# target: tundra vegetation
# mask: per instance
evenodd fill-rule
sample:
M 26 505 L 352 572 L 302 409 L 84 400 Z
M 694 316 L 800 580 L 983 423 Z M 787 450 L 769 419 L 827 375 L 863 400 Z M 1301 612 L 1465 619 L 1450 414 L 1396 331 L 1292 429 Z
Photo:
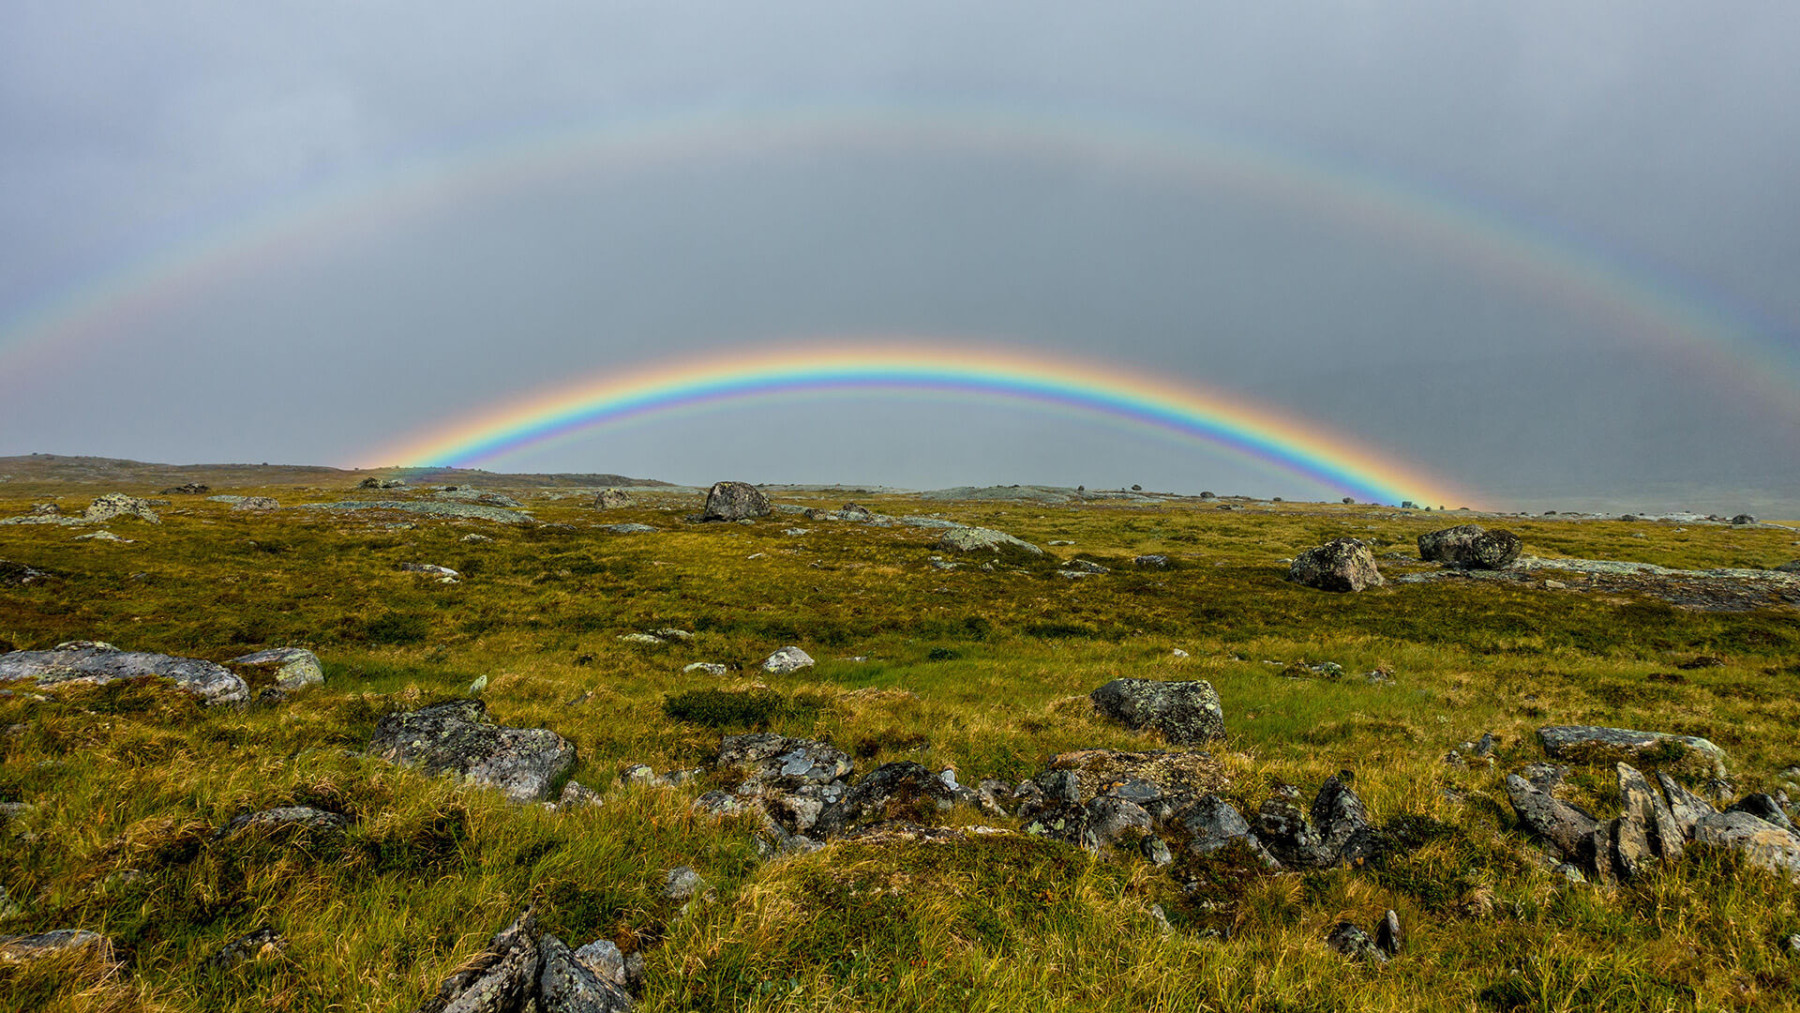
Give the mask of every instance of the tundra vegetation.
M 347 499 L 431 498 L 426 490 L 221 486 L 210 491 L 279 502 L 261 510 L 174 491 L 154 522 L 128 514 L 85 527 L 0 525 L 0 557 L 40 575 L 0 586 L 0 650 L 41 650 L 75 639 L 220 662 L 268 648 L 305 647 L 322 659 L 324 682 L 274 694 L 268 671 L 246 669 L 252 703 L 211 706 L 154 679 L 47 688 L 14 681 L 0 699 L 0 936 L 84 928 L 112 943 L 0 964 L 0 1010 L 409 1010 L 525 910 L 570 947 L 605 939 L 643 960 L 639 1010 L 1774 1010 L 1800 1007 L 1800 886 L 1725 849 L 1694 847 L 1612 885 L 1573 881 L 1509 804 L 1506 777 L 1545 759 L 1538 727 L 1590 724 L 1703 737 L 1726 752 L 1724 768 L 1675 744 L 1632 759 L 1717 802 L 1781 789 L 1800 761 L 1800 610 L 1783 603 L 1719 610 L 1545 570 L 1510 580 L 1395 580 L 1439 567 L 1415 560 L 1417 537 L 1468 516 L 1360 505 L 1078 498 L 1060 503 L 853 497 L 878 516 L 928 515 L 1009 533 L 1047 552 L 960 556 L 937 547 L 942 531 L 781 513 L 782 506 L 837 510 L 846 495 L 767 489 L 778 512 L 746 522 L 698 523 L 693 493 L 641 489 L 611 504 L 486 478 L 532 515 L 524 524 L 378 508 L 346 512 L 295 507 Z M 702 793 L 736 787 L 733 773 L 710 766 L 723 736 L 753 731 L 833 743 L 863 775 L 894 761 L 1017 785 L 1071 750 L 1207 750 L 1217 767 L 1220 797 L 1248 816 L 1293 785 L 1307 799 L 1344 770 L 1386 843 L 1374 858 L 1330 868 L 1273 870 L 1240 846 L 1159 864 L 1134 849 L 1091 850 L 1025 831 L 1012 800 L 1003 816 L 963 804 L 918 816 L 938 826 L 1011 832 L 849 837 L 781 854 L 759 845 L 757 818 L 695 809 Z M 383 717 L 477 694 L 499 724 L 554 731 L 576 747 L 570 780 L 598 791 L 601 804 L 531 805 L 374 756 L 368 745 Z M 1505 517 L 1527 552 L 1685 568 L 1772 568 L 1800 556 L 1795 530 L 1770 526 Z M 1088 694 L 1115 679 L 1206 680 L 1217 690 L 1227 737 L 1193 746 L 1104 719 Z M 1387 581 L 1357 593 L 1325 593 L 1286 580 L 1289 558 L 1346 535 L 1367 542 Z M 1559 796 L 1595 815 L 1620 811 L 1619 779 L 1610 758 L 1568 762 Z M 1352 959 L 1327 944 L 1344 920 L 1374 932 L 1391 909 L 1405 937 L 1391 960 Z M 16 481 L 0 486 L 0 517 L 58 497 L 76 515 L 105 487 Z M 340 822 L 223 832 L 235 818 L 286 806 L 340 814 Z M 816 663 L 778 674 L 759 663 L 791 644 Z M 696 870 L 707 891 L 671 897 L 669 871 Z M 620 776 L 636 764 L 693 777 Z M 75 539 L 104 526 L 122 541 Z

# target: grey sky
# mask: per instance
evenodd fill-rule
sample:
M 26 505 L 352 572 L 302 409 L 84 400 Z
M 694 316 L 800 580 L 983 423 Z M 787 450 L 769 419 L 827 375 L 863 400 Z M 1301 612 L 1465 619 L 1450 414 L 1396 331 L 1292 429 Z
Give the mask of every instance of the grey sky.
M 1183 187 L 1133 166 L 1049 161 L 981 150 L 877 151 L 853 148 L 709 155 L 636 171 L 586 172 L 333 234 L 303 255 L 254 259 L 46 360 L 12 355 L 19 332 L 0 335 L 0 454 L 46 451 L 172 460 L 350 461 L 394 437 L 551 383 L 682 353 L 844 333 L 960 334 L 1080 354 L 1241 392 L 1520 506 L 1583 498 L 1726 509 L 1741 501 L 1800 506 L 1800 396 L 1759 400 L 1539 291 L 1456 259 L 1239 193 Z M 249 216 L 390 171 L 567 125 L 656 120 L 702 109 L 848 105 L 1015 109 L 1072 122 L 1142 122 L 1231 137 L 1435 194 L 1645 271 L 1646 282 L 1702 298 L 1793 368 L 1800 332 L 1800 6 L 1774 3 L 869 4 L 19 3 L 0 45 L 0 322 Z M 656 420 L 523 454 L 499 467 L 615 471 L 694 482 L 719 477 L 931 485 L 1033 481 L 1317 495 L 1321 490 L 1223 455 L 1094 424 L 985 405 L 836 400 Z

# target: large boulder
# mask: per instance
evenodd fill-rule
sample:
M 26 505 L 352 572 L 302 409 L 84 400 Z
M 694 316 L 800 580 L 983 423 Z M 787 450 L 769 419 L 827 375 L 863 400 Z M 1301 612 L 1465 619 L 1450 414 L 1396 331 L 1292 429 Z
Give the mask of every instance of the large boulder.
M 1035 545 L 998 530 L 979 527 L 957 527 L 945 530 L 936 546 L 941 550 L 965 553 L 988 552 L 998 555 L 1016 554 L 1033 557 L 1042 556 L 1044 551 Z
M 1225 728 L 1220 699 L 1210 683 L 1203 681 L 1164 681 L 1128 678 L 1114 680 L 1093 691 L 1089 696 L 1101 714 L 1132 729 L 1155 728 L 1171 743 L 1188 744 L 1224 738 Z
M 1692 840 L 1697 844 L 1731 848 L 1738 851 L 1751 863 L 1800 883 L 1800 836 L 1743 811 L 1729 811 L 1708 816 L 1695 823 Z
M 1419 535 L 1417 541 L 1420 559 L 1429 562 L 1454 563 L 1458 561 L 1460 551 L 1486 530 L 1481 525 L 1465 524 L 1442 529 Z
M 1384 584 L 1372 553 L 1366 543 L 1354 538 L 1340 538 L 1301 553 L 1290 566 L 1288 579 L 1306 586 L 1333 592 L 1357 592 L 1369 587 L 1378 587 Z
M 41 687 L 72 683 L 103 685 L 120 679 L 143 678 L 167 678 L 179 689 L 192 694 L 208 705 L 245 702 L 250 694 L 243 679 L 218 665 L 204 660 L 149 653 L 124 651 L 105 643 L 77 641 L 46 651 L 19 651 L 0 655 L 0 682 L 31 678 Z
M 771 507 L 766 496 L 754 486 L 743 482 L 726 481 L 715 483 L 710 489 L 701 516 L 702 521 L 734 521 L 770 515 Z
M 815 665 L 814 659 L 797 646 L 790 645 L 777 650 L 761 663 L 762 670 L 772 674 L 787 674 Z
M 1586 812 L 1534 786 L 1521 776 L 1513 774 L 1506 778 L 1506 790 L 1511 804 L 1522 823 L 1538 836 L 1554 846 L 1563 858 L 1571 860 L 1579 857 L 1585 844 L 1593 834 L 1598 821 Z
M 300 648 L 282 647 L 269 649 L 230 659 L 226 664 L 271 674 L 279 689 L 293 690 L 325 682 L 319 659 L 310 651 Z
M 1700 737 L 1592 726 L 1550 726 L 1538 729 L 1538 736 L 1546 754 L 1555 759 L 1577 759 L 1631 757 L 1665 744 L 1676 744 L 1703 754 L 1717 761 L 1723 761 L 1726 755 L 1720 747 L 1706 739 Z
M 108 493 L 94 499 L 83 514 L 86 522 L 104 522 L 126 516 L 133 516 L 151 523 L 160 523 L 160 519 L 147 500 L 120 493 Z
M 574 745 L 550 730 L 499 726 L 490 719 L 481 700 L 459 700 L 383 717 L 368 747 L 371 754 L 391 762 L 419 766 L 429 774 L 451 773 L 470 783 L 499 788 L 511 802 L 529 802 L 547 799 L 552 784 L 575 767 L 577 757 Z
M 597 493 L 592 505 L 595 510 L 618 509 L 628 508 L 634 505 L 632 497 L 624 491 L 616 488 L 606 488 Z

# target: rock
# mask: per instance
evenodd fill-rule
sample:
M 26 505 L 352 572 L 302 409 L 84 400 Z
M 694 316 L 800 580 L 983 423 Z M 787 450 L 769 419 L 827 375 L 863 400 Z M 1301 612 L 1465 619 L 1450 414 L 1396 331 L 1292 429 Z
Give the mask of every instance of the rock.
M 854 827 L 894 819 L 903 819 L 915 822 L 923 821 L 930 813 L 950 810 L 957 800 L 956 792 L 920 764 L 912 761 L 899 761 L 881 766 L 851 786 L 840 801 L 823 807 L 813 827 L 820 835 L 829 837 Z
M 208 705 L 246 702 L 250 695 L 245 681 L 219 665 L 203 660 L 120 650 L 108 644 L 78 641 L 60 645 L 52 651 L 20 651 L 0 655 L 0 682 L 18 679 L 33 679 L 40 688 L 67 683 L 102 685 L 121 679 L 154 677 L 172 680 L 177 689 L 193 694 Z
M 622 985 L 606 979 L 592 969 L 558 937 L 546 933 L 538 942 L 541 965 L 536 981 L 537 993 L 535 1005 L 521 1007 L 521 1013 L 528 1009 L 544 1013 L 624 1013 L 632 1008 L 632 1000 Z
M 1596 884 L 1609 887 L 1617 884 L 1617 867 L 1614 860 L 1614 850 L 1616 845 L 1618 820 L 1599 821 L 1582 845 L 1579 855 L 1575 856 Z
M 278 955 L 286 951 L 287 945 L 286 939 L 269 927 L 263 927 L 229 942 L 203 962 L 206 969 L 221 970 L 233 967 L 247 960 L 258 959 L 266 955 Z
M 1622 762 L 1615 765 L 1624 818 L 1640 829 L 1654 853 L 1669 861 L 1677 860 L 1682 853 L 1685 834 L 1677 823 L 1668 805 L 1639 771 Z
M 1337 856 L 1326 844 L 1301 810 L 1289 800 L 1281 797 L 1270 797 L 1259 808 L 1256 826 L 1257 835 L 1266 850 L 1284 866 L 1291 868 L 1325 868 L 1337 864 Z
M 1065 570 L 1087 574 L 1103 574 L 1112 572 L 1109 568 L 1089 560 L 1079 558 L 1070 561 L 1064 568 Z
M 1306 586 L 1333 592 L 1354 592 L 1383 585 L 1384 581 L 1367 544 L 1356 538 L 1341 538 L 1301 553 L 1290 566 L 1288 579 Z
M 663 896 L 667 899 L 683 903 L 695 897 L 710 897 L 713 893 L 711 886 L 696 870 L 687 866 L 678 866 L 667 871 L 664 879 Z
M 1332 856 L 1333 863 L 1359 864 L 1375 857 L 1380 846 L 1376 831 L 1369 825 L 1366 807 L 1349 785 L 1351 775 L 1347 770 L 1327 779 L 1311 807 L 1310 818 L 1325 852 Z
M 1506 778 L 1506 788 L 1509 800 L 1520 819 L 1533 833 L 1555 846 L 1564 857 L 1574 859 L 1582 854 L 1595 830 L 1597 821 L 1592 816 L 1536 787 L 1516 773 Z
M 0 558 L 0 587 L 20 587 L 50 579 L 54 576 L 48 571 L 40 570 L 29 565 Z
M 1089 696 L 1101 714 L 1132 729 L 1155 728 L 1171 743 L 1188 744 L 1224 738 L 1225 730 L 1221 704 L 1213 687 L 1207 681 L 1163 681 L 1140 679 L 1116 679 L 1093 691 Z
M 719 767 L 734 768 L 744 773 L 746 783 L 791 788 L 807 785 L 822 785 L 845 778 L 854 770 L 848 755 L 825 743 L 802 739 L 791 739 L 769 732 L 723 737 L 716 763 Z
M 492 542 L 494 538 L 477 533 L 470 533 L 464 535 L 459 541 L 470 544 L 476 544 Z
M 865 522 L 872 519 L 873 515 L 868 509 L 853 502 L 846 502 L 837 512 L 837 516 L 840 520 Z
M 264 835 L 280 832 L 300 832 L 326 834 L 342 833 L 352 822 L 348 816 L 308 806 L 284 806 L 236 816 L 217 835 L 229 838 L 245 832 Z
M 273 673 L 276 685 L 283 690 L 295 690 L 306 686 L 322 684 L 325 678 L 318 658 L 311 652 L 302 648 L 284 647 L 267 649 L 231 659 L 226 664 Z
M 1689 839 L 1693 838 L 1693 828 L 1701 820 L 1715 814 L 1716 810 L 1702 797 L 1690 791 L 1666 773 L 1658 771 L 1658 781 L 1667 797 L 1672 815 L 1682 836 Z
M 535 918 L 529 908 L 509 926 L 493 937 L 487 949 L 466 961 L 441 984 L 438 995 L 421 1005 L 415 1013 L 523 1013 L 540 1009 L 535 999 L 540 987 L 539 974 L 542 963 Z
M 32 504 L 25 516 L 34 517 L 62 517 L 62 510 L 58 504 L 50 502 Z
M 574 780 L 570 780 L 564 784 L 556 803 L 557 808 L 563 809 L 581 806 L 599 806 L 604 804 L 603 798 L 599 792 L 584 786 Z
M 83 515 L 85 521 L 92 523 L 104 522 L 126 516 L 134 516 L 151 523 L 160 523 L 160 518 L 145 500 L 120 493 L 109 493 L 96 498 L 89 505 Z
M 605 525 L 600 526 L 600 530 L 604 530 L 617 534 L 655 533 L 658 529 L 649 525 L 638 523 L 625 523 L 621 524 Z
M 710 489 L 700 519 L 708 522 L 744 520 L 765 516 L 772 512 L 767 497 L 756 487 L 747 483 L 726 481 L 714 484 Z
M 471 682 L 466 691 L 468 696 L 479 696 L 485 691 L 489 684 L 489 676 L 484 673 Z
M 1135 557 L 1134 563 L 1137 567 L 1147 569 L 1168 569 L 1171 565 L 1170 559 L 1167 555 L 1159 554 L 1145 554 Z
M 438 565 L 413 562 L 402 562 L 397 568 L 402 571 L 436 577 L 440 583 L 457 583 L 460 579 L 460 574 L 456 570 Z
M 1631 880 L 1644 870 L 1655 857 L 1645 824 L 1626 815 L 1608 822 L 1612 828 L 1611 854 L 1616 872 L 1622 880 Z
M 1740 514 L 1732 517 L 1730 523 L 1733 525 L 1749 525 L 1757 523 L 1757 517 L 1747 514 Z
M 1738 851 L 1752 864 L 1800 882 L 1800 837 L 1746 812 L 1736 811 L 1713 814 L 1702 819 L 1694 825 L 1693 840 L 1695 844 L 1731 848 Z
M 694 662 L 683 667 L 683 673 L 690 673 L 699 672 L 703 674 L 715 676 L 727 676 L 730 672 L 730 668 L 726 665 L 718 663 L 702 662 Z
M 576 748 L 551 730 L 498 726 L 487 716 L 485 704 L 478 700 L 459 700 L 383 717 L 368 747 L 371 754 L 391 762 L 421 766 L 427 774 L 453 773 L 469 783 L 499 788 L 513 802 L 540 801 L 546 797 L 552 783 L 576 766 Z
M 1698 737 L 1592 726 L 1551 726 L 1538 729 L 1538 736 L 1546 754 L 1555 759 L 1587 759 L 1599 755 L 1638 754 L 1666 742 L 1676 743 L 1719 760 L 1725 759 L 1724 750 L 1707 740 Z
M 622 490 L 615 488 L 608 488 L 600 491 L 595 497 L 592 504 L 593 509 L 602 510 L 631 508 L 635 503 L 630 495 Z
M 62 929 L 29 935 L 0 936 L 0 964 L 24 962 L 79 950 L 91 950 L 103 960 L 111 961 L 113 949 L 111 940 L 95 932 L 79 929 Z
M 1391 909 L 1386 911 L 1381 921 L 1378 923 L 1375 944 L 1378 949 L 1389 957 L 1397 956 L 1403 945 L 1404 938 L 1397 912 Z
M 210 486 L 198 483 L 187 483 L 181 485 L 162 490 L 161 495 L 179 494 L 184 495 L 204 495 L 210 492 Z
M 1569 766 L 1544 763 L 1530 763 L 1521 771 L 1521 775 L 1534 787 L 1544 792 L 1551 792 L 1562 783 L 1570 770 Z
M 1208 794 L 1200 799 L 1185 818 L 1183 825 L 1189 837 L 1188 850 L 1197 855 L 1205 855 L 1241 842 L 1271 866 L 1280 864 L 1267 851 L 1242 815 L 1226 801 L 1214 794 Z
M 763 671 L 773 674 L 788 674 L 803 668 L 812 667 L 815 661 L 797 646 L 786 646 L 773 653 L 760 664 Z
M 74 540 L 92 540 L 125 544 L 134 544 L 134 540 L 122 538 L 107 530 L 76 536 Z
M 1130 800 L 1113 795 L 1096 797 L 1088 803 L 1086 823 L 1093 850 L 1103 853 L 1114 847 L 1127 846 L 1136 850 L 1154 836 L 1154 820 L 1145 808 Z
M 1456 550 L 1456 565 L 1465 569 L 1500 570 L 1512 565 L 1520 556 L 1522 549 L 1522 540 L 1515 534 L 1502 528 L 1482 532 Z
M 629 985 L 627 970 L 627 959 L 616 944 L 608 940 L 595 940 L 574 951 L 574 959 L 603 981 L 625 990 Z
M 1417 541 L 1420 560 L 1429 562 L 1458 563 L 1460 550 L 1486 531 L 1481 525 L 1467 524 L 1442 529 L 1419 535 Z
M 1326 943 L 1333 950 L 1351 959 L 1373 963 L 1385 963 L 1388 957 L 1367 933 L 1349 921 L 1339 921 L 1327 936 Z
M 666 644 L 664 639 L 655 635 L 640 632 L 619 635 L 616 639 L 622 642 L 650 646 Z
M 358 483 L 357 488 L 362 489 L 378 489 L 382 487 L 380 479 L 371 476 L 365 478 Z
M 232 511 L 269 511 L 279 509 L 280 505 L 278 501 L 270 497 L 253 496 L 243 498 L 232 506 Z
M 1797 559 L 1773 568 L 1778 572 L 1800 574 L 1800 559 Z
M 1000 531 L 981 527 L 959 527 L 946 530 L 935 546 L 941 550 L 965 553 L 990 552 L 1002 556 L 1015 555 L 1038 557 L 1043 555 L 1043 550 L 1037 546 Z
M 1796 829 L 1791 821 L 1775 798 L 1765 793 L 1754 793 L 1727 807 L 1726 812 L 1741 812 L 1754 816 L 1791 833 Z

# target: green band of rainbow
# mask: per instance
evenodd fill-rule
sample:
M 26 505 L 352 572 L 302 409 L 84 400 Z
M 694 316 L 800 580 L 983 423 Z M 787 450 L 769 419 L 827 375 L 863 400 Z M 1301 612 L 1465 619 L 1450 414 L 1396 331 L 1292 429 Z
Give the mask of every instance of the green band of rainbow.
M 889 342 L 875 348 L 815 348 L 734 352 L 709 359 L 660 365 L 627 374 L 612 373 L 534 395 L 468 421 L 374 454 L 364 466 L 474 467 L 558 437 L 656 414 L 744 401 L 846 391 L 927 392 L 991 401 L 1021 401 L 1095 415 L 1206 442 L 1366 501 L 1470 504 L 1470 496 L 1446 482 L 1294 419 L 1215 392 L 1170 383 L 1084 361 L 1042 355 Z

